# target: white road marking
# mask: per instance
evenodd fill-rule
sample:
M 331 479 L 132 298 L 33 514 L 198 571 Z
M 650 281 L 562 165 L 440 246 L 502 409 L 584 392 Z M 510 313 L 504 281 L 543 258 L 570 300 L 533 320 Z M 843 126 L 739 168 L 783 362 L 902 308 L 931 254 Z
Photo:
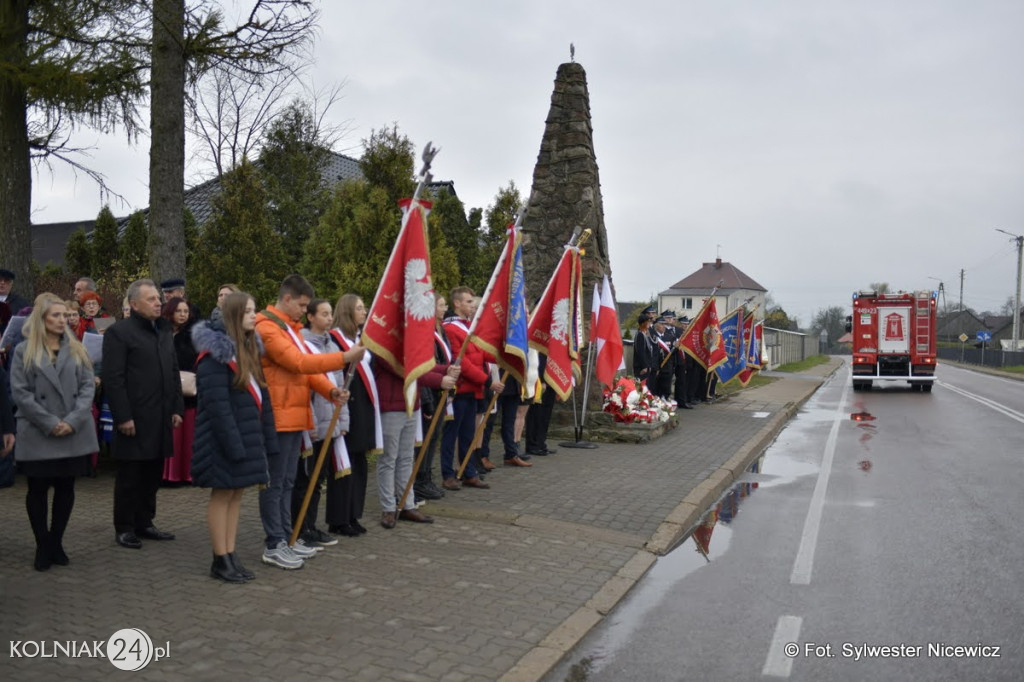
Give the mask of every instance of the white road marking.
M 798 640 L 802 624 L 802 618 L 797 616 L 785 615 L 779 618 L 762 671 L 762 676 L 768 676 L 789 678 L 795 656 L 786 653 L 787 645 L 798 645 Z
M 814 557 L 828 482 L 836 448 L 840 423 L 846 419 L 845 407 L 852 381 L 846 380 L 843 391 L 826 444 L 821 467 L 811 500 L 804 526 L 799 547 L 790 578 L 791 584 L 809 585 L 813 568 Z
M 940 385 L 947 389 L 973 400 L 1017 421 L 1024 424 L 1024 414 L 990 399 L 973 393 L 966 390 L 943 381 L 939 381 Z

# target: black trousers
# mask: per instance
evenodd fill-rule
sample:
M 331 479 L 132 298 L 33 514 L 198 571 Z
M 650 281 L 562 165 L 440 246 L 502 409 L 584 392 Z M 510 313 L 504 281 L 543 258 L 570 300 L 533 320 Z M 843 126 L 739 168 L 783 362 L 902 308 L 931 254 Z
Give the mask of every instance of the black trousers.
M 368 471 L 367 452 L 350 452 L 351 472 L 348 476 L 336 478 L 333 472 L 328 476 L 325 512 L 327 524 L 332 527 L 350 525 L 353 521 L 357 521 L 363 516 L 368 478 Z
M 131 532 L 151 527 L 156 514 L 156 496 L 161 482 L 165 459 L 158 458 L 149 460 L 117 460 L 117 469 L 114 488 L 114 525 L 117 533 Z
M 432 475 L 435 456 L 440 443 L 444 428 L 444 413 L 438 418 L 438 422 L 427 446 L 423 461 L 419 470 L 416 476 L 416 483 L 423 485 L 432 482 Z M 424 414 L 423 419 L 423 430 L 425 436 L 428 433 L 433 414 L 429 420 Z M 444 410 L 443 405 L 440 409 Z
M 525 429 L 525 446 L 527 454 L 537 451 L 547 450 L 547 436 L 553 408 L 557 395 L 554 390 L 546 386 L 542 394 L 541 403 L 532 403 L 529 407 L 526 418 Z

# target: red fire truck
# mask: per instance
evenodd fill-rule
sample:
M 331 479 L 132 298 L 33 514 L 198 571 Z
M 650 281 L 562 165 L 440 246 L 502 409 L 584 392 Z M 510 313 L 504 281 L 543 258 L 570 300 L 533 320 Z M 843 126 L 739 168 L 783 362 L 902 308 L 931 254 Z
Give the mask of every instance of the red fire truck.
M 910 383 L 912 390 L 930 392 L 932 388 L 936 363 L 936 309 L 937 293 L 930 291 L 904 292 L 881 294 L 875 291 L 862 291 L 853 294 L 853 315 L 848 319 L 847 330 L 852 332 L 853 390 L 871 390 L 873 380 L 904 380 Z

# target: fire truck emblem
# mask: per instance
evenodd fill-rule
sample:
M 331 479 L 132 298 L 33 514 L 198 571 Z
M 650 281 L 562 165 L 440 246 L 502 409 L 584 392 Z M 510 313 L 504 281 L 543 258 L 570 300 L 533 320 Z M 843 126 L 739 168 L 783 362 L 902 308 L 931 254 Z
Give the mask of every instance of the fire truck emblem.
M 895 312 L 886 317 L 885 334 L 885 341 L 902 341 L 904 338 L 903 321 L 903 317 Z

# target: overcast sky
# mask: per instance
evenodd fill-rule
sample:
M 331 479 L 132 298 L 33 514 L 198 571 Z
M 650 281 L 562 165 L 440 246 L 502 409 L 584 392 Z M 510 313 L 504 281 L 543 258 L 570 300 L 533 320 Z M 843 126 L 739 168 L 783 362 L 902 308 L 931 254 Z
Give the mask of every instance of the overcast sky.
M 313 76 L 317 87 L 347 80 L 333 118 L 352 122 L 342 146 L 353 156 L 371 130 L 396 122 L 418 148 L 429 140 L 442 149 L 434 163 L 435 178 L 452 180 L 466 207 L 487 206 L 510 179 L 528 195 L 557 67 L 568 59 L 570 41 L 587 75 L 613 277 L 620 300 L 638 300 L 654 295 L 720 255 L 763 285 L 784 309 L 806 326 L 818 308 L 849 305 L 850 292 L 881 280 L 898 289 L 936 289 L 942 280 L 951 304 L 959 298 L 960 270 L 965 269 L 964 302 L 979 310 L 998 310 L 1014 291 L 1017 259 L 1014 241 L 994 228 L 1024 234 L 1024 3 L 1019 0 L 780 1 L 562 2 L 557 0 L 393 2 L 324 1 Z M 147 204 L 148 139 L 131 149 L 118 137 L 98 138 L 92 161 L 132 206 L 111 206 L 118 216 Z M 98 192 L 87 179 L 43 172 L 35 178 L 34 222 L 93 218 L 101 206 Z

